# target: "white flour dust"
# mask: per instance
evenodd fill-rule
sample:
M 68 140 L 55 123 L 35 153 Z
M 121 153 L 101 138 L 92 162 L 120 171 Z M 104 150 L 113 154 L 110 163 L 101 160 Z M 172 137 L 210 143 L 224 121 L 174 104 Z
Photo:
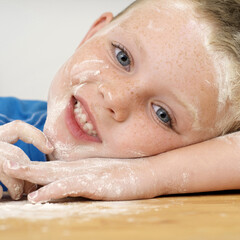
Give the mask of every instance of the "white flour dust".
M 39 220 L 47 220 L 52 219 L 72 217 L 77 218 L 81 221 L 88 221 L 95 218 L 103 217 L 107 217 L 115 215 L 134 215 L 151 210 L 156 208 L 156 206 L 142 203 L 138 201 L 107 202 L 93 201 L 84 201 L 57 203 L 35 204 L 36 205 L 29 203 L 27 200 L 15 201 L 8 200 L 10 201 L 6 201 L 0 202 L 0 220 L 12 218 L 17 219 L 22 219 L 34 221 Z

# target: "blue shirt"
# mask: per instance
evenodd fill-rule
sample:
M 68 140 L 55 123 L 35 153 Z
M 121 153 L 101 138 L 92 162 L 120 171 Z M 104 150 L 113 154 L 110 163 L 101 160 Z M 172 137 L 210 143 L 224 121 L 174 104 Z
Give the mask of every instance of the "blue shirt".
M 21 120 L 43 131 L 43 128 L 46 120 L 47 112 L 47 103 L 43 101 L 23 100 L 11 97 L 0 97 L 0 126 L 7 123 L 11 122 L 15 120 Z M 22 149 L 27 155 L 31 161 L 46 161 L 46 156 L 35 147 L 33 145 L 22 142 L 24 141 L 19 140 L 15 145 Z

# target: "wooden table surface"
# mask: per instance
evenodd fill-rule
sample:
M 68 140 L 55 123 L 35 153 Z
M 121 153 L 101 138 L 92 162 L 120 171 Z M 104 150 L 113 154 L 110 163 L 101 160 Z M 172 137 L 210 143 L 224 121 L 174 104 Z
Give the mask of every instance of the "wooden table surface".
M 184 239 L 199 240 L 207 240 L 211 239 L 218 240 L 240 240 L 240 191 L 233 191 L 229 192 L 224 192 L 188 195 L 161 197 L 155 199 L 123 202 L 97 202 L 81 199 L 69 199 L 65 202 L 53 203 L 46 205 L 30 205 L 25 201 L 22 208 L 16 204 L 15 209 L 23 209 L 15 216 L 3 217 L 3 210 L 9 207 L 11 202 L 8 198 L 1 201 L 0 216 L 0 239 L 3 240 L 26 240 L 69 239 L 73 240 L 77 239 L 98 240 L 104 239 L 115 240 L 135 239 L 139 240 L 164 239 L 162 240 L 175 239 L 180 240 Z M 51 209 L 54 209 L 53 217 L 45 216 L 46 210 L 51 216 Z M 32 217 L 26 217 L 30 208 Z M 35 218 L 40 212 L 43 218 Z M 76 210 L 71 211 L 71 207 Z M 40 209 L 44 209 L 45 213 Z

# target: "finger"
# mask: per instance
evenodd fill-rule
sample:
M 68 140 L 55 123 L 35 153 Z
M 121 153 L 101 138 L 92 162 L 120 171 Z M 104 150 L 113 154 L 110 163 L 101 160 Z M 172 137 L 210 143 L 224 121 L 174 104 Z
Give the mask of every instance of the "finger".
M 86 190 L 86 186 L 82 186 L 86 184 L 80 182 L 78 177 L 71 177 L 73 178 L 62 179 L 47 185 L 34 192 L 33 192 L 28 195 L 28 199 L 31 203 L 48 202 L 48 201 L 61 199 L 69 196 L 73 197 L 80 196 L 88 198 L 93 195 L 89 193 L 92 191 L 88 188 L 87 192 Z M 85 189 L 85 192 L 82 190 Z
M 29 159 L 28 157 L 24 151 L 18 147 L 14 145 L 4 142 L 0 142 L 0 154 L 1 162 L 3 162 L 5 158 L 5 160 L 11 159 L 15 161 L 23 163 L 27 163 L 31 161 Z
M 27 143 L 32 144 L 44 153 L 48 154 L 52 152 L 53 151 L 53 147 L 44 133 L 38 129 L 24 122 L 17 120 L 1 126 L 0 131 L 0 141 L 4 142 L 13 143 L 18 142 L 16 141 L 21 140 Z
M 6 186 L 10 195 L 12 199 L 17 200 L 18 200 L 22 197 L 24 186 L 24 182 L 21 180 L 12 178 L 3 173 L 1 175 L 1 179 L 0 179 L 2 183 Z
M 48 184 L 59 179 L 63 179 L 61 178 L 66 177 L 72 176 L 76 174 L 80 174 L 82 172 L 77 168 L 77 164 L 73 162 L 69 163 L 67 162 L 57 161 L 40 163 L 42 162 L 32 162 L 28 164 L 22 164 L 18 162 L 10 161 L 5 161 L 3 164 L 3 171 L 9 176 L 14 177 L 12 178 L 17 178 L 37 184 L 42 185 Z
M 44 185 L 50 183 L 50 182 L 55 180 L 55 175 L 50 171 L 44 171 L 48 169 L 37 162 L 34 162 L 28 165 L 24 165 L 17 162 L 11 161 L 5 161 L 2 166 L 3 170 L 4 173 L 13 178 L 15 178 L 23 180 L 37 184 Z
M 28 200 L 33 203 L 39 203 L 48 202 L 52 200 L 56 200 L 68 197 L 82 197 L 95 200 L 115 200 L 120 198 L 111 197 L 111 196 L 107 194 L 114 187 L 111 182 L 105 184 L 101 180 L 100 182 L 96 181 L 96 176 L 86 174 L 82 176 L 77 176 L 65 178 L 51 183 L 28 195 Z

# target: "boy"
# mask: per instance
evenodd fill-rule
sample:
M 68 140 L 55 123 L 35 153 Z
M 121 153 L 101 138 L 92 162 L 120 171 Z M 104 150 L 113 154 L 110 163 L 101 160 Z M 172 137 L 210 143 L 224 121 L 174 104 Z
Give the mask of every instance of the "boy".
M 197 8 L 192 1 L 169 1 L 147 0 L 137 2 L 114 20 L 111 13 L 105 13 L 95 22 L 74 54 L 63 66 L 54 79 L 49 91 L 47 119 L 44 128 L 47 139 L 38 131 L 21 122 L 15 122 L 2 126 L 2 139 L 5 143 L 2 148 L 10 148 L 7 152 L 3 164 L 4 178 L 13 180 L 21 179 L 47 186 L 28 195 L 30 202 L 39 202 L 70 196 L 81 196 L 93 199 L 121 200 L 147 198 L 165 194 L 239 188 L 238 147 L 239 142 L 237 133 L 221 138 L 214 138 L 236 126 L 235 108 L 239 107 L 231 100 L 234 93 L 224 71 L 228 60 L 223 65 L 221 60 L 210 46 L 212 32 L 216 31 L 208 21 L 198 16 Z M 43 163 L 25 164 L 7 155 L 8 151 L 21 151 L 9 144 L 19 138 L 33 144 L 46 154 L 51 162 Z M 239 11 L 239 1 L 234 1 L 236 5 Z M 49 140 L 54 149 L 47 145 Z M 23 182 L 19 182 L 20 186 L 23 190 Z M 28 162 L 25 155 L 23 162 Z

